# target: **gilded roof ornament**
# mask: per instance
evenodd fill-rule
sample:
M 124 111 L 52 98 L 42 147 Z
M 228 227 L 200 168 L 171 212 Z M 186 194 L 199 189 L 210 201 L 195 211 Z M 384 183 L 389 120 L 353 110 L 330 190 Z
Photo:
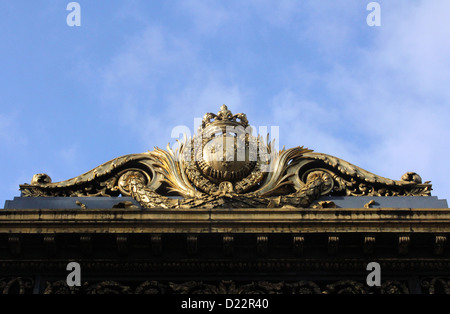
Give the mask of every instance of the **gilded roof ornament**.
M 21 185 L 22 196 L 132 196 L 145 208 L 241 207 L 309 207 L 312 202 L 325 195 L 368 196 L 430 196 L 431 186 L 429 182 L 422 183 L 420 176 L 413 172 L 408 172 L 398 181 L 376 175 L 337 157 L 315 152 L 302 146 L 277 151 L 272 143 L 268 143 L 260 136 L 254 136 L 244 113 L 233 114 L 224 104 L 217 114 L 208 113 L 204 116 L 198 133 L 184 141 L 177 150 L 156 148 L 152 151 L 118 157 L 72 179 L 53 183 L 47 174 L 36 174 L 30 184 Z

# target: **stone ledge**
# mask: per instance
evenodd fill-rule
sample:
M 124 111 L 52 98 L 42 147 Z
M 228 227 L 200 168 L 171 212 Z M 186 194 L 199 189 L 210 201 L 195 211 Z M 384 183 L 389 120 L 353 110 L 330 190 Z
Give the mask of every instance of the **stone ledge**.
M 281 208 L 220 209 L 115 209 L 6 209 L 0 210 L 0 233 L 43 233 L 47 234 L 52 233 L 322 233 L 326 232 L 353 233 L 387 232 L 404 233 L 450 233 L 450 210 L 439 208 L 335 208 L 313 209 Z

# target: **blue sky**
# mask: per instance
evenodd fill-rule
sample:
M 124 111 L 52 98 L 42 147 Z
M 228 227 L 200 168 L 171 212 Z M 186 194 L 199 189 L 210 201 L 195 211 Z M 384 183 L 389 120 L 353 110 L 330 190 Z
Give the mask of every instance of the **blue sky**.
M 118 156 L 146 151 L 172 143 L 171 132 L 176 125 L 184 125 L 193 130 L 195 118 L 200 118 L 207 112 L 216 112 L 223 103 L 234 113 L 245 112 L 253 126 L 280 126 L 280 144 L 289 147 L 303 145 L 316 151 L 339 157 L 381 176 L 398 180 L 407 170 L 419 173 L 424 181 L 433 181 L 433 195 L 450 200 L 449 166 L 450 140 L 450 18 L 450 2 L 446 0 L 421 1 L 415 0 L 377 1 L 381 7 L 381 27 L 369 27 L 366 22 L 368 1 L 360 0 L 251 0 L 121 1 L 115 0 L 77 1 L 81 7 L 81 27 L 69 27 L 66 23 L 68 1 L 56 0 L 36 1 L 0 0 L 0 145 L 0 207 L 9 199 L 19 195 L 18 184 L 29 182 L 35 173 L 47 173 L 56 181 L 72 178 Z

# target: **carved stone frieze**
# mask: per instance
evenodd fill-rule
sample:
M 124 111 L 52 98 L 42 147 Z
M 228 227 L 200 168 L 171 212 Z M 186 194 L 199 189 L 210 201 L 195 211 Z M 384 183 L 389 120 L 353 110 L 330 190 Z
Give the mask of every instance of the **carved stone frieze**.
M 29 294 L 33 292 L 33 289 L 34 281 L 32 278 L 24 277 L 9 277 L 7 278 L 0 278 L 0 294 Z
M 79 286 L 68 287 L 66 280 L 47 281 L 42 293 L 47 294 L 195 294 L 285 294 L 408 294 L 413 293 L 409 288 L 407 280 L 383 280 L 380 287 L 370 287 L 363 281 L 347 279 L 330 282 L 305 280 L 297 281 L 265 281 L 239 282 L 231 280 L 224 280 L 216 282 L 190 281 L 181 282 L 159 281 L 151 280 L 132 282 L 106 281 L 92 282 L 85 281 Z M 22 277 L 6 277 L 0 279 L 0 294 L 32 294 L 35 282 L 32 278 Z M 422 277 L 419 283 L 420 292 L 424 294 L 450 294 L 450 278 L 444 277 Z
M 450 294 L 450 278 L 446 277 L 431 277 L 429 278 L 423 278 L 420 283 L 423 290 L 424 288 L 426 294 Z
M 311 281 L 266 281 L 238 282 L 231 280 L 222 280 L 218 282 L 189 281 L 183 282 L 175 282 L 145 281 L 141 283 L 130 284 L 113 281 L 106 281 L 95 283 L 84 282 L 80 287 L 68 287 L 64 281 L 48 282 L 44 294 L 223 294 L 341 294 L 410 294 L 407 281 L 390 280 L 386 280 L 378 287 L 369 287 L 365 282 L 353 280 L 343 280 L 331 282 Z M 421 283 L 426 293 L 434 294 L 438 288 L 438 292 L 449 294 L 448 282 L 441 278 L 434 278 L 430 279 L 426 279 Z

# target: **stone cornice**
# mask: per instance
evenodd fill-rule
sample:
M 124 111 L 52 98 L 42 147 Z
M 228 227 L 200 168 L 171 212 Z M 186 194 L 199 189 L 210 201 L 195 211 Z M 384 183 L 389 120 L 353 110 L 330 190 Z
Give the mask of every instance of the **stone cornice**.
M 288 208 L 204 209 L 116 209 L 112 209 L 4 209 L 0 211 L 0 233 L 42 234 L 61 233 L 195 233 L 378 233 L 450 233 L 450 209 L 416 208 L 349 208 L 293 209 Z

